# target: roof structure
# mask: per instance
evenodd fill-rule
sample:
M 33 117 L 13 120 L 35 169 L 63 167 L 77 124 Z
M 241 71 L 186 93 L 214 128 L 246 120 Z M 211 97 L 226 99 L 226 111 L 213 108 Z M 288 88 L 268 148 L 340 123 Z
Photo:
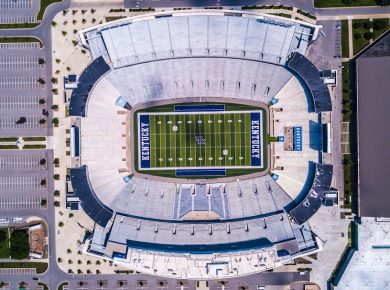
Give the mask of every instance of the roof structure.
M 390 84 L 389 80 L 390 70 L 390 33 L 387 34 L 362 54 L 356 59 L 357 69 L 358 118 L 358 140 L 359 162 L 359 184 L 360 206 L 360 215 L 370 217 L 390 217 L 390 197 L 389 193 L 390 183 L 389 174 L 390 146 L 390 137 L 388 127 L 390 123 L 390 116 L 388 110 L 390 107 Z

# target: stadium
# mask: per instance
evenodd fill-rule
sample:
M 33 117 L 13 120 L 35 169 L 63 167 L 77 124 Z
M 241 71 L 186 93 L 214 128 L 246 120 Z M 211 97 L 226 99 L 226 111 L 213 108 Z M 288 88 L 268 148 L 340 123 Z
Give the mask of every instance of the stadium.
M 333 167 L 331 163 L 331 97 L 321 71 L 305 56 L 311 43 L 316 40 L 320 27 L 300 21 L 264 14 L 218 10 L 189 10 L 149 14 L 121 19 L 91 27 L 79 32 L 80 44 L 90 51 L 92 61 L 77 78 L 77 84 L 70 99 L 72 166 L 70 170 L 71 190 L 80 200 L 82 208 L 95 223 L 93 235 L 86 240 L 85 252 L 138 272 L 173 278 L 193 279 L 230 277 L 270 270 L 321 250 L 323 244 L 311 229 L 309 220 L 319 208 L 331 202 Z

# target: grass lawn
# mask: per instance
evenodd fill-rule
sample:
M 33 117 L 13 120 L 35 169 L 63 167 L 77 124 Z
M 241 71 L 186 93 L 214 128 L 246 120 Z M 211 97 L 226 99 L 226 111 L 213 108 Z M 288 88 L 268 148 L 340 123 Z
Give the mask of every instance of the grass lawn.
M 347 7 L 366 6 L 377 6 L 376 1 L 374 0 L 358 0 L 350 1 L 352 2 L 348 5 L 343 2 L 345 1 L 339 0 L 314 0 L 314 6 L 318 8 L 322 8 L 341 7 Z
M 0 145 L 0 149 L 18 149 L 18 146 L 16 145 Z
M 0 242 L 0 258 L 8 258 L 10 257 L 9 248 L 9 241 L 8 228 L 0 228 L 0 231 L 3 231 L 5 233 L 6 239 L 2 242 Z
M 364 35 L 365 33 L 369 33 L 370 29 L 364 26 L 371 22 L 367 19 L 368 20 L 356 19 L 358 20 L 353 20 L 352 24 L 353 26 L 353 39 L 354 55 L 355 55 L 368 45 L 370 43 L 370 39 L 366 39 Z M 389 23 L 388 19 L 377 19 L 370 23 L 374 24 L 377 21 L 386 21 L 386 25 L 387 26 L 382 29 L 373 29 L 373 33 L 372 38 L 374 40 L 380 36 L 382 34 L 389 29 Z
M 349 72 L 349 64 L 348 62 L 344 62 L 343 64 L 342 62 L 343 67 L 344 67 L 342 71 L 343 87 L 343 121 L 345 122 L 349 122 L 351 117 L 351 110 L 350 105 L 351 107 L 350 91 Z
M 10 138 L 4 137 L 6 138 L 0 138 L 0 142 L 15 142 L 19 139 L 18 138 L 14 137 L 8 137 Z
M 38 286 L 42 286 L 44 290 L 49 290 L 48 286 L 44 283 L 42 282 L 38 282 L 38 284 L 37 282 Z
M 40 20 L 44 19 L 43 18 L 44 12 L 49 5 L 53 3 L 61 2 L 63 0 L 41 0 L 40 5 L 40 9 L 37 15 L 37 19 Z
M 228 170 L 222 176 L 234 176 L 258 172 L 267 168 L 266 125 L 266 118 L 264 109 L 245 105 L 205 103 L 201 104 L 183 104 L 193 109 L 185 114 L 177 105 L 162 106 L 143 109 L 135 113 L 134 133 L 138 138 L 135 142 L 135 169 L 143 173 L 167 177 L 175 177 L 175 169 L 219 169 Z M 204 111 L 203 106 L 223 106 L 216 111 Z M 147 140 L 141 149 L 140 146 L 138 132 L 142 132 L 142 141 Z M 144 160 L 138 164 L 138 160 L 142 154 Z M 201 178 L 216 178 L 210 175 Z M 252 136 L 252 132 L 258 132 L 257 136 Z M 183 108 L 184 112 L 189 109 Z
M 28 145 L 24 145 L 23 149 L 45 149 L 46 147 L 46 145 L 38 144 L 40 145 L 32 145 L 26 144 Z
M 20 29 L 33 28 L 38 26 L 40 24 L 38 23 L 13 23 L 9 24 L 0 24 L 0 29 Z
M 341 37 L 342 53 L 342 57 L 349 57 L 349 44 L 348 25 L 348 20 L 342 20 L 341 23 Z
M 42 42 L 38 39 L 34 37 L 0 37 L 0 43 L 16 43 L 20 42 L 23 43 L 36 42 L 40 43 L 40 47 L 44 47 L 43 46 Z
M 23 137 L 23 140 L 26 141 L 46 141 L 46 137 Z
M 37 273 L 38 274 L 40 274 L 45 273 L 48 267 L 48 263 L 40 262 L 0 262 L 0 268 L 35 268 Z
M 64 286 L 68 286 L 70 284 L 68 282 L 64 282 L 62 283 L 58 286 L 58 290 L 63 290 L 64 288 Z

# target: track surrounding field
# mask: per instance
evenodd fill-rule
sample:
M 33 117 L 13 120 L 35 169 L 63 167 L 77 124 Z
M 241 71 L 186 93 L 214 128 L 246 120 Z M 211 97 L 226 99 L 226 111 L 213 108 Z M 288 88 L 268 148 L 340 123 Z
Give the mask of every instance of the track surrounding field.
M 169 169 L 200 168 L 248 168 L 261 167 L 263 155 L 262 148 L 263 144 L 262 135 L 262 111 L 221 111 L 217 112 L 143 112 L 138 114 L 139 150 L 140 169 Z M 147 162 L 141 161 L 147 159 Z

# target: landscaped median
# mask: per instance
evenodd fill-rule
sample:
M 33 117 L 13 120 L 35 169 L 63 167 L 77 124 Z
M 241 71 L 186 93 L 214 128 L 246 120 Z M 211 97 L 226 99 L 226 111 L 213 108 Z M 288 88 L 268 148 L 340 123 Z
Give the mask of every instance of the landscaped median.
M 388 1 L 384 0 L 314 0 L 314 6 L 317 8 L 322 8 L 343 7 L 350 7 L 369 6 L 378 6 L 383 5 Z
M 353 28 L 353 54 L 355 55 L 363 49 L 373 41 L 380 36 L 389 29 L 389 18 L 383 18 L 381 19 L 376 19 L 372 20 L 366 19 L 359 19 L 353 20 L 352 24 Z
M 33 37 L 29 37 L 25 36 L 27 37 L 0 37 L 0 43 L 23 43 L 38 42 L 40 45 L 40 47 L 43 47 L 43 43 L 37 38 Z

